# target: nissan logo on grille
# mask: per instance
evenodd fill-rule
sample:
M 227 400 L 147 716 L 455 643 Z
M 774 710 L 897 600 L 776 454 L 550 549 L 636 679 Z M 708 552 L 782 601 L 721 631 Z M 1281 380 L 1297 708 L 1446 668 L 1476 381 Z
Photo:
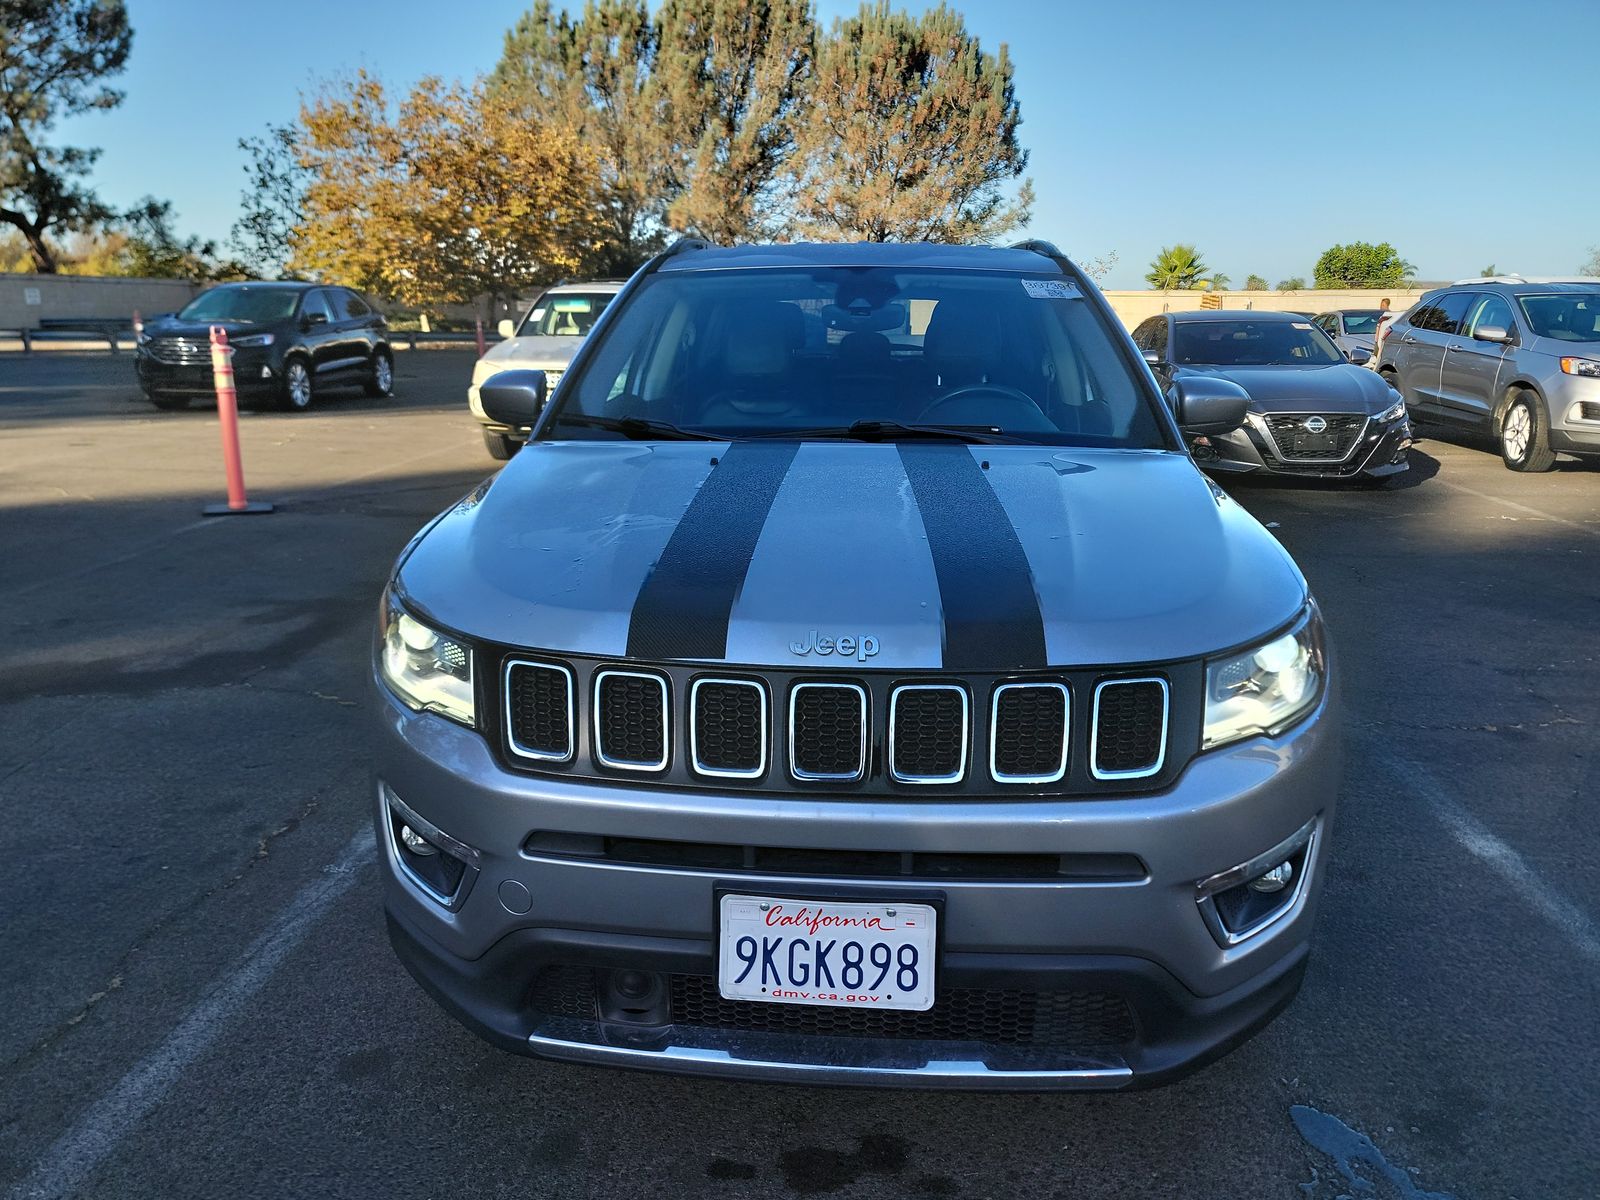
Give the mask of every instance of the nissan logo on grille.
M 1307 418 L 1304 423 L 1304 428 L 1309 432 L 1315 434 L 1323 433 L 1327 429 L 1328 425 L 1326 419 L 1319 415 L 1314 415 Z

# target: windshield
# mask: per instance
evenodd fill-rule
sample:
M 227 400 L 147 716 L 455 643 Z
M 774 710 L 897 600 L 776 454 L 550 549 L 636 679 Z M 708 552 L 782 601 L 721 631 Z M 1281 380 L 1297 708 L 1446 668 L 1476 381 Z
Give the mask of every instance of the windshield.
M 543 296 L 525 317 L 517 331 L 518 337 L 539 336 L 586 336 L 603 310 L 614 297 L 613 293 L 564 293 Z
M 1593 292 L 1550 295 L 1521 296 L 1517 300 L 1536 335 L 1562 341 L 1583 342 L 1600 341 L 1600 289 Z
M 1330 365 L 1347 361 L 1327 335 L 1308 321 L 1236 321 L 1176 322 L 1174 330 L 1174 362 L 1181 365 L 1245 366 L 1262 365 Z
M 291 317 L 301 292 L 283 288 L 255 288 L 247 286 L 223 286 L 211 289 L 203 293 L 177 314 L 180 319 L 196 321 L 225 321 L 247 323 L 262 323 L 283 320 Z
M 1345 335 L 1365 335 L 1374 334 L 1384 313 L 1380 310 L 1365 310 L 1363 311 L 1346 311 L 1342 314 Z
M 872 426 L 872 436 L 904 436 L 907 426 L 944 426 L 1047 444 L 1170 448 L 1153 405 L 1098 312 L 1061 276 L 878 267 L 768 268 L 687 273 L 662 271 L 646 277 L 606 331 L 547 427 L 551 437 L 618 437 L 615 421 L 647 433 L 641 421 L 723 436 L 846 436 L 850 426 Z

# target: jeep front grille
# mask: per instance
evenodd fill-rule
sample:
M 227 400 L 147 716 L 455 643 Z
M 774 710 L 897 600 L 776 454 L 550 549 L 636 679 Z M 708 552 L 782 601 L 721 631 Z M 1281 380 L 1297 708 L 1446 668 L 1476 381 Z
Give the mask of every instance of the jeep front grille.
M 707 678 L 696 680 L 691 689 L 691 759 L 697 772 L 707 775 L 734 778 L 756 778 L 765 772 L 768 725 L 766 693 L 762 684 L 745 680 Z
M 1007 683 L 995 689 L 990 737 L 990 772 L 997 782 L 1038 784 L 1059 781 L 1066 773 L 1070 740 L 1070 699 L 1068 689 L 1060 683 Z
M 508 743 L 513 754 L 537 760 L 564 761 L 571 757 L 573 749 L 573 677 L 570 669 L 559 665 L 512 659 L 505 666 L 505 694 Z
M 607 668 L 597 673 L 595 689 L 595 756 L 604 766 L 632 771 L 659 771 L 667 766 L 668 685 L 664 678 L 655 674 Z
M 856 684 L 802 683 L 796 685 L 791 694 L 789 734 L 791 771 L 796 778 L 815 781 L 853 781 L 861 779 L 865 772 L 867 736 L 867 697 L 864 689 Z
M 1102 681 L 1095 689 L 1092 729 L 1092 773 L 1098 779 L 1137 778 L 1158 774 L 1163 764 L 1168 718 L 1168 685 L 1162 678 L 1141 678 Z
M 481 647 L 497 668 L 483 677 L 487 732 L 497 741 L 503 765 L 524 772 L 680 788 L 783 793 L 799 796 L 899 795 L 902 799 L 945 797 L 992 798 L 1026 794 L 1071 796 L 1145 792 L 1167 786 L 1198 751 L 1204 693 L 1204 662 L 1198 659 L 1118 674 L 1086 667 L 1024 675 L 870 670 L 834 673 L 772 667 L 727 669 L 696 663 L 624 663 L 506 647 Z
M 953 783 L 961 779 L 965 772 L 968 740 L 968 704 L 965 689 L 944 683 L 900 686 L 892 693 L 889 726 L 889 759 L 891 776 L 898 782 L 917 784 Z

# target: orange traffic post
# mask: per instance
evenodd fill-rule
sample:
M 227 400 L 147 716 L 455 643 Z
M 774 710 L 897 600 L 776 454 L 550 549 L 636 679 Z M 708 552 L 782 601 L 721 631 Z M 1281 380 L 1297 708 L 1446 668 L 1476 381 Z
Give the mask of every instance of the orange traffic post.
M 486 352 L 486 341 L 482 318 L 481 316 L 476 319 L 475 333 L 477 354 L 479 358 L 482 358 Z
M 202 508 L 203 515 L 219 515 L 269 513 L 273 511 L 273 504 L 247 501 L 238 433 L 237 397 L 231 358 L 233 352 L 228 343 L 225 328 L 214 324 L 210 329 L 210 340 L 214 386 L 216 394 L 228 495 L 227 504 L 208 505 Z

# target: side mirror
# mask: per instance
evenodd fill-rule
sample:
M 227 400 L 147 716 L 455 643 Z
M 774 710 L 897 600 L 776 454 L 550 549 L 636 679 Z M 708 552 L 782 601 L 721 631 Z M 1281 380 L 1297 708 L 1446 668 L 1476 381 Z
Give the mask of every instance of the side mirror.
M 304 314 L 303 319 L 303 324 L 309 327 L 314 325 L 325 324 L 329 321 L 326 313 L 318 311 L 312 311 Z
M 1242 387 L 1225 379 L 1210 377 L 1192 377 L 1176 381 L 1170 391 L 1176 420 L 1185 436 L 1196 436 L 1228 433 L 1244 425 L 1250 397 Z
M 515 323 L 510 319 L 502 319 L 498 322 L 497 331 L 501 338 L 511 340 L 515 335 Z
M 1144 361 L 1153 368 L 1158 368 L 1164 365 L 1164 360 L 1159 350 L 1147 349 L 1141 352 Z
M 1363 365 L 1372 357 L 1373 351 L 1360 348 L 1353 348 L 1347 352 L 1347 357 L 1350 362 L 1356 365 Z
M 1480 326 L 1475 328 L 1472 335 L 1475 340 L 1501 344 L 1508 344 L 1512 341 L 1510 333 L 1506 328 L 1493 326 Z
M 536 423 L 543 409 L 547 395 L 547 379 L 544 370 L 519 370 L 501 372 L 489 378 L 479 389 L 480 402 L 485 413 L 492 422 L 514 428 L 527 428 Z

